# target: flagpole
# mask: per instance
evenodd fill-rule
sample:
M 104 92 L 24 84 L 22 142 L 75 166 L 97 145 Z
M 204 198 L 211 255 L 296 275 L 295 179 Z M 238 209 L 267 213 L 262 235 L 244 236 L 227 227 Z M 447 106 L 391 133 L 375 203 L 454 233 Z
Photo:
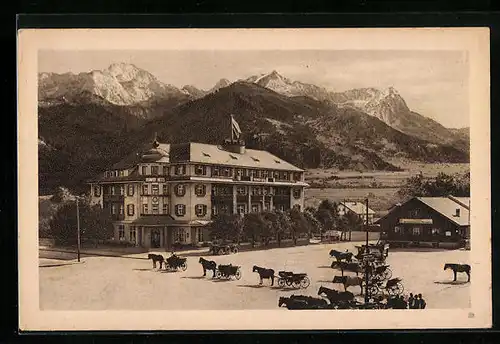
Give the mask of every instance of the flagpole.
M 232 114 L 230 115 L 231 121 L 231 126 L 230 124 L 231 134 L 231 143 L 235 142 L 234 141 L 234 136 L 233 121 L 233 116 Z

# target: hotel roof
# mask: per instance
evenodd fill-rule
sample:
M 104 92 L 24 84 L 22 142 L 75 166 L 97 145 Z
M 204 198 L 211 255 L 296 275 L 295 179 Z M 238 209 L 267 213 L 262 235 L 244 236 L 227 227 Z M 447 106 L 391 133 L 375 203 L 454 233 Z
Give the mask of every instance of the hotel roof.
M 172 144 L 159 143 L 154 147 L 143 154 L 133 153 L 112 167 L 112 169 L 118 169 L 129 168 L 142 162 L 173 163 L 180 163 L 187 162 L 203 164 L 212 164 L 246 168 L 257 168 L 292 171 L 303 171 L 303 170 L 276 156 L 264 150 L 246 149 L 243 154 L 236 153 L 225 149 L 220 145 L 198 143 L 190 142 L 192 143 Z

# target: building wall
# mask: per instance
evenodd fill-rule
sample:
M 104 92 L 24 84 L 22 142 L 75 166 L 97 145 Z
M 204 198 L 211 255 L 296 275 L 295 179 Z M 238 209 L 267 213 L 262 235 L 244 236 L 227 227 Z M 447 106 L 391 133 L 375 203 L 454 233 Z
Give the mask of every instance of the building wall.
M 413 227 L 422 227 L 422 233 L 419 237 L 422 241 L 426 240 L 433 241 L 459 241 L 461 237 L 460 233 L 455 232 L 461 228 L 433 209 L 416 199 L 413 199 L 397 208 L 392 210 L 386 217 L 379 220 L 382 231 L 386 233 L 389 240 L 411 240 L 416 238 L 410 234 Z M 414 218 L 423 219 L 433 219 L 432 225 L 422 224 L 424 225 L 404 224 L 400 224 L 399 221 L 401 218 L 408 219 Z M 395 227 L 399 227 L 404 229 L 405 233 L 401 235 L 395 232 Z M 428 232 L 433 229 L 437 230 L 437 234 L 433 235 Z M 411 213 L 418 209 L 419 213 L 418 215 Z M 446 236 L 446 232 L 451 232 L 451 236 Z

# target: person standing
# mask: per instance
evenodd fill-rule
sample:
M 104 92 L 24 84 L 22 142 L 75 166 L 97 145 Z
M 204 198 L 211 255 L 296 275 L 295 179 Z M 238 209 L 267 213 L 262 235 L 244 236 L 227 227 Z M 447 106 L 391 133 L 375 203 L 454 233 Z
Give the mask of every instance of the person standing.
M 422 298 L 422 294 L 418 294 L 418 296 L 420 300 L 419 305 L 419 309 L 425 309 L 426 305 L 426 303 L 424 299 Z
M 408 301 L 408 307 L 409 309 L 413 309 L 414 307 L 414 301 L 415 301 L 414 297 L 412 293 L 410 293 Z

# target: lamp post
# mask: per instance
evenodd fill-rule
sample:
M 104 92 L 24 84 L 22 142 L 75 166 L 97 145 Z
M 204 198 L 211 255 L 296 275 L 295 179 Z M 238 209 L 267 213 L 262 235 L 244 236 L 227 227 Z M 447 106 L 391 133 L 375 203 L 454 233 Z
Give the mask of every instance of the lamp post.
M 79 198 L 77 195 L 76 199 L 76 203 L 77 221 L 77 259 L 79 263 L 80 261 L 80 228 L 79 209 Z

